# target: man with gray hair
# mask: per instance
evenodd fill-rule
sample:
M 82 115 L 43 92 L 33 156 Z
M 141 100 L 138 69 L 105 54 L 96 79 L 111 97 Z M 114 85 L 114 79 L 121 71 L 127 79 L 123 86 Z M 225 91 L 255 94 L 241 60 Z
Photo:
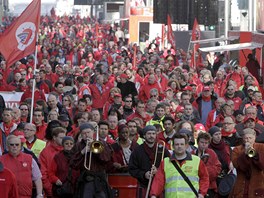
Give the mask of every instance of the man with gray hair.
M 260 143 L 255 143 L 256 138 L 256 134 L 254 130 L 249 128 L 243 129 L 243 140 L 244 144 L 234 148 L 232 154 L 232 161 L 237 172 L 237 177 L 231 197 L 248 197 L 263 196 L 264 194 L 262 189 L 264 189 L 264 183 L 259 181 L 264 181 L 264 145 Z M 243 186 L 243 188 L 240 187 Z
M 26 141 L 24 145 L 24 147 L 29 149 L 38 157 L 41 152 L 45 147 L 46 146 L 46 142 L 37 138 L 35 134 L 36 134 L 36 128 L 35 124 L 30 123 L 26 123 L 24 127 L 24 134 Z
M 42 193 L 43 189 L 41 178 L 42 176 L 39 168 L 36 162 L 32 157 L 31 155 L 26 154 L 21 151 L 22 149 L 21 139 L 18 137 L 14 135 L 8 135 L 7 140 L 8 154 L 6 154 L 0 157 L 0 161 L 4 164 L 5 167 L 7 167 L 15 174 L 17 182 L 19 194 L 20 197 L 26 197 L 30 198 L 32 194 L 32 181 L 33 181 L 36 187 L 37 194 L 37 198 L 43 197 Z

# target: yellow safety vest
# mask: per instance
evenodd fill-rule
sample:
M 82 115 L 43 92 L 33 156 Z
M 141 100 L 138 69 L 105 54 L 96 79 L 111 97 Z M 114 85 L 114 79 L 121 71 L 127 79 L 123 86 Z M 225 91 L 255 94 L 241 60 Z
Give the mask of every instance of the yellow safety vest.
M 185 197 L 192 198 L 196 197 L 196 196 L 192 190 L 171 162 L 169 158 L 165 158 L 164 161 L 164 169 L 166 182 L 165 187 L 165 197 L 168 198 L 181 198 Z M 199 187 L 199 178 L 198 173 L 200 161 L 200 158 L 196 156 L 192 155 L 192 160 L 186 160 L 184 164 L 183 164 L 181 168 L 183 172 L 184 172 L 191 182 L 198 193 Z
M 30 150 L 35 154 L 38 159 L 39 155 L 44 148 L 45 148 L 46 144 L 46 142 L 42 140 L 38 139 L 37 138 L 33 145 L 31 149 Z M 26 142 L 24 145 L 25 148 L 27 148 Z

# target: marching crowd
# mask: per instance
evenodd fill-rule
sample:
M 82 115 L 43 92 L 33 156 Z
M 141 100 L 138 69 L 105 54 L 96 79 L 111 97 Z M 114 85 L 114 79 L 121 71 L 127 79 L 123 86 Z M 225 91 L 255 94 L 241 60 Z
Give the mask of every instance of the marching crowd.
M 264 196 L 264 125 L 264 107 L 258 73 L 260 68 L 253 51 L 246 65 L 228 65 L 223 54 L 208 53 L 203 59 L 199 53 L 185 52 L 181 49 L 160 49 L 158 38 L 142 51 L 137 44 L 129 44 L 125 36 L 122 24 L 101 24 L 90 18 L 70 17 L 54 17 L 42 16 L 40 25 L 37 57 L 30 55 L 8 67 L 1 56 L 0 79 L 0 91 L 23 92 L 19 106 L 11 108 L 5 106 L 5 99 L 0 94 L 0 197 L 16 198 L 41 197 L 87 197 L 106 198 L 115 196 L 107 180 L 107 174 L 129 174 L 138 180 L 137 197 L 143 197 L 147 194 L 151 197 L 224 197 L 247 198 Z M 34 100 L 32 103 L 32 90 L 34 85 Z M 34 63 L 37 67 L 34 75 Z M 32 123 L 29 119 L 32 112 Z M 33 112 L 30 111 L 33 103 Z

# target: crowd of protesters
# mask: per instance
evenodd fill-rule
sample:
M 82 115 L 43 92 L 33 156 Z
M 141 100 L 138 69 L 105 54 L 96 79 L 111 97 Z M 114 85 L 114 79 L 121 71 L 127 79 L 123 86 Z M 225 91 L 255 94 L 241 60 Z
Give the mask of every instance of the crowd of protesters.
M 103 191 L 82 183 L 79 178 L 85 176 L 88 183 L 103 175 L 84 175 L 83 156 L 86 146 L 86 140 L 93 139 L 93 133 L 97 127 L 100 142 L 103 142 L 104 150 L 99 156 L 92 156 L 91 170 L 100 172 L 104 170 L 108 173 L 128 173 L 140 180 L 130 169 L 133 163 L 129 156 L 140 145 L 144 144 L 147 131 L 146 126 L 155 126 L 157 139 L 164 141 L 168 151 L 172 150 L 173 135 L 183 132 L 188 138 L 189 144 L 187 151 L 200 157 L 207 151 L 213 160 L 205 161 L 210 180 L 210 187 L 203 190 L 205 197 L 221 197 L 218 192 L 219 180 L 236 168 L 238 173 L 245 171 L 245 167 L 241 170 L 238 162 L 232 159 L 231 148 L 245 144 L 245 134 L 255 134 L 257 143 L 264 143 L 264 121 L 262 95 L 258 74 L 259 65 L 251 53 L 247 65 L 230 65 L 226 62 L 224 54 L 209 53 L 202 62 L 198 57 L 194 67 L 191 66 L 192 54 L 181 49 L 161 49 L 160 42 L 154 42 L 143 50 L 136 44 L 129 43 L 125 37 L 123 24 L 102 24 L 91 18 L 69 17 L 41 17 L 37 57 L 30 55 L 8 67 L 3 57 L 1 58 L 0 77 L 0 91 L 24 92 L 18 107 L 10 108 L 5 107 L 5 98 L 0 97 L 0 156 L 0 172 L 11 170 L 9 178 L 15 179 L 19 186 L 6 184 L 5 189 L 1 187 L 0 192 L 7 193 L 9 187 L 13 197 L 29 197 L 33 196 L 60 197 L 63 184 L 70 179 L 74 194 L 97 193 L 98 197 L 111 197 L 108 187 L 103 182 Z M 264 185 L 253 186 L 253 172 L 255 178 L 262 177 L 264 165 L 263 153 L 259 152 L 255 160 L 263 166 L 254 167 L 248 160 L 237 157 L 240 162 L 248 161 L 251 172 L 246 174 L 245 186 L 235 186 L 236 191 L 230 193 L 234 197 L 252 197 L 256 192 L 264 196 Z M 34 78 L 35 82 L 34 100 L 32 104 L 32 91 Z M 31 108 L 34 104 L 32 122 L 30 123 Z M 35 60 L 38 67 L 34 76 L 34 69 Z M 207 146 L 202 146 L 201 140 L 206 141 Z M 245 178 L 239 177 L 238 184 Z M 154 158 L 150 149 L 148 155 Z M 145 177 L 143 183 L 148 183 Z M 66 196 L 72 197 L 72 192 Z M 22 165 L 18 169 L 20 161 Z M 29 174 L 25 168 L 29 168 Z

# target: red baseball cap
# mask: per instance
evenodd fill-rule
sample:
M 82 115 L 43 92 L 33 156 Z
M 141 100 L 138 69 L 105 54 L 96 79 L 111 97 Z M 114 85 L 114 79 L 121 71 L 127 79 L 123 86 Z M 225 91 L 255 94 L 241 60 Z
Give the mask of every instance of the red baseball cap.
M 196 123 L 194 127 L 197 132 L 199 130 L 206 131 L 204 125 L 200 123 L 197 123 L 197 125 Z
M 245 124 L 248 120 L 252 120 L 255 121 L 255 118 L 251 117 L 247 117 L 249 116 L 245 117 L 244 122 Z
M 203 89 L 203 91 L 210 91 L 210 87 L 208 86 L 204 86 Z
M 126 78 L 127 80 L 128 76 L 124 73 L 123 72 L 120 76 L 120 78 Z
M 187 86 L 182 90 L 185 91 L 192 91 L 192 87 L 191 86 Z

